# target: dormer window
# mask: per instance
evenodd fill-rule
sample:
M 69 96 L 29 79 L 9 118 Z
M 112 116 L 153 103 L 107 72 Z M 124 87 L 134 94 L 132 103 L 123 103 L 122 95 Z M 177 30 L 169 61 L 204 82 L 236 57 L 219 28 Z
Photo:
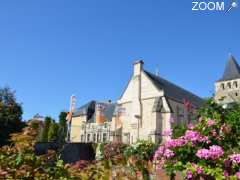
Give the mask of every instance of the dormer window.
M 237 88 L 238 88 L 238 84 L 237 81 L 234 81 L 233 84 L 234 87 Z
M 228 88 L 231 89 L 231 83 L 229 83 L 231 82 L 227 83 Z
M 225 86 L 223 82 L 221 85 L 221 89 L 224 90 L 225 90 Z

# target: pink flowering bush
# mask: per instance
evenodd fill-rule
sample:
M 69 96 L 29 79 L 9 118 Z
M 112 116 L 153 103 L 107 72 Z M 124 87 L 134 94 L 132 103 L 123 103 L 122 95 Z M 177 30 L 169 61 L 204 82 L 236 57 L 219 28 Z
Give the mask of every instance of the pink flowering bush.
M 199 118 L 195 118 L 195 121 L 185 126 L 187 129 L 181 128 L 181 133 L 175 133 L 176 125 L 173 130 L 172 136 L 159 146 L 154 155 L 153 159 L 156 164 L 156 169 L 164 169 L 172 178 L 177 172 L 181 172 L 186 179 L 219 179 L 219 180 L 223 179 L 240 180 L 240 105 L 236 104 L 226 109 L 223 108 L 212 100 L 209 100 L 207 104 L 198 112 Z
M 218 159 L 224 155 L 224 151 L 223 150 L 220 146 L 214 145 L 210 146 L 210 149 L 199 149 L 196 154 L 196 156 L 200 158 L 201 159 L 207 159 L 205 160 L 209 159 L 214 160 Z

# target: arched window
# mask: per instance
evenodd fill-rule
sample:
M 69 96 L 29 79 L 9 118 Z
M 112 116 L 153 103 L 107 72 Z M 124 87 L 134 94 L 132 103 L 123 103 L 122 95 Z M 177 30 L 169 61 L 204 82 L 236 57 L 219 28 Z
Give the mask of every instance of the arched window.
M 238 85 L 237 81 L 234 81 L 233 84 L 234 88 L 238 88 Z
M 223 82 L 221 85 L 221 89 L 224 90 L 225 90 L 225 86 Z
M 227 85 L 230 90 L 231 88 L 231 83 L 229 82 L 228 81 Z

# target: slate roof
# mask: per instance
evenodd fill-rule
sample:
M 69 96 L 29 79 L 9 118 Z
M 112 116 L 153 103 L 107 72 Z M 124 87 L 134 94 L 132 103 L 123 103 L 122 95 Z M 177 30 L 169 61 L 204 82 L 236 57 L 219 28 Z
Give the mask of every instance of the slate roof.
M 222 78 L 217 81 L 224 81 L 231 80 L 235 79 L 240 78 L 240 69 L 239 65 L 236 60 L 231 54 L 229 58 L 229 59 L 226 65 L 223 76 Z
M 91 123 L 95 123 L 97 121 L 95 120 L 96 114 L 96 106 L 97 104 L 101 104 L 105 107 L 103 111 L 105 119 L 105 121 L 112 121 L 112 117 L 114 116 L 114 112 L 115 112 L 116 105 L 115 103 L 111 103 L 99 102 L 92 100 L 94 101 L 91 101 L 79 108 L 74 111 L 73 116 L 73 117 L 84 116 L 82 115 L 87 115 L 87 122 Z
M 89 109 L 94 109 L 95 107 L 95 103 L 97 102 L 93 101 L 91 101 L 89 102 L 77 109 L 73 112 L 73 116 L 75 116 L 86 115 L 87 114 Z
M 164 90 L 164 96 L 169 97 L 167 98 L 173 99 L 180 102 L 183 102 L 184 99 L 189 101 L 194 105 L 197 107 L 200 107 L 203 103 L 203 99 L 184 89 L 166 80 L 161 77 L 155 75 L 147 71 L 144 71 L 145 73 L 153 83 L 159 90 Z

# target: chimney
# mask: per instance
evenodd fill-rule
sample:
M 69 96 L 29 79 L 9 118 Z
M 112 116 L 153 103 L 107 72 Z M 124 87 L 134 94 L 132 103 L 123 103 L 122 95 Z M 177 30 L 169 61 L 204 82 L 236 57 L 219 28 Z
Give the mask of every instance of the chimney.
M 140 75 L 143 68 L 143 65 L 145 63 L 141 60 L 137 60 L 139 61 L 135 61 L 133 64 L 133 75 L 136 76 Z

